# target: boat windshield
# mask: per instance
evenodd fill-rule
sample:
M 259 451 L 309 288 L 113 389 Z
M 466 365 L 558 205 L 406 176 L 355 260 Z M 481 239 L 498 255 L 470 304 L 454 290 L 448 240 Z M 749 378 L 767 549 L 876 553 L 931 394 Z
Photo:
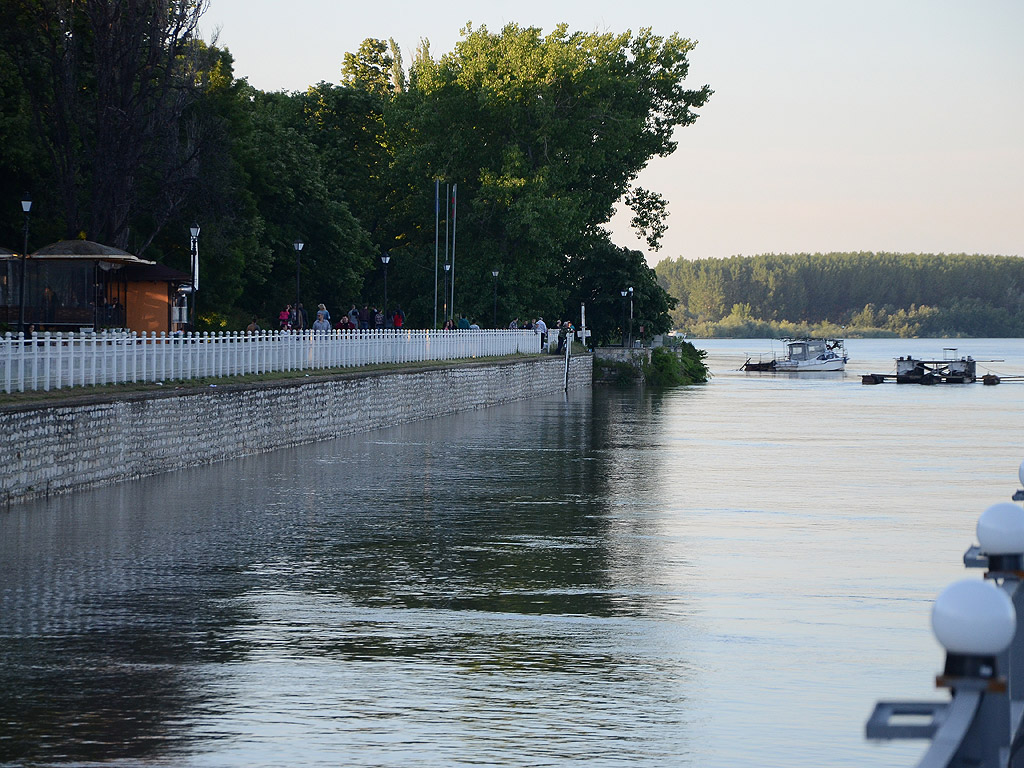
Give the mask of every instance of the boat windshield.
M 808 356 L 808 344 L 804 342 L 796 342 L 789 345 L 788 353 L 791 360 L 805 360 Z
M 811 340 L 809 341 L 790 342 L 788 345 L 788 353 L 789 359 L 799 361 L 812 359 L 826 352 L 827 350 L 826 342 L 822 340 Z

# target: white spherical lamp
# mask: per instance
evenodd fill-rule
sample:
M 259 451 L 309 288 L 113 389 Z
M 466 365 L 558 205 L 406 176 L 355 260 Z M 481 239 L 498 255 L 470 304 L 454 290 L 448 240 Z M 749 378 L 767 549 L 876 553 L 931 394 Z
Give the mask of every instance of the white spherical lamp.
M 1018 471 L 1018 477 L 1023 487 L 1024 485 L 1024 462 L 1021 462 Z
M 999 502 L 987 508 L 978 519 L 976 531 L 982 553 L 989 555 L 1007 555 L 1024 553 L 1024 508 L 1009 502 Z
M 961 580 L 950 585 L 939 595 L 934 604 L 931 617 L 932 627 L 936 637 L 948 653 L 975 656 L 996 656 L 1008 647 L 1014 636 L 1016 628 L 1015 611 L 1011 600 L 1004 591 L 987 581 L 973 580 Z

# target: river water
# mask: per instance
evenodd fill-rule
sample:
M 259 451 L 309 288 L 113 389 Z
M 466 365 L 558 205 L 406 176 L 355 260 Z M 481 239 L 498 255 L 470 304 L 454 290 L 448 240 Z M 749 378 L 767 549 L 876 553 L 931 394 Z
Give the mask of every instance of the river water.
M 848 372 L 802 376 L 739 373 L 745 357 L 770 349 L 770 341 L 703 341 L 714 376 L 708 385 L 661 391 L 603 388 L 447 417 L 14 507 L 0 515 L 0 764 L 232 766 L 907 766 L 925 749 L 923 742 L 866 743 L 862 728 L 877 698 L 943 699 L 932 683 L 944 658 L 928 627 L 931 602 L 946 584 L 965 575 L 961 561 L 980 511 L 1016 490 L 1024 385 L 862 386 L 860 374 L 891 372 L 897 355 L 937 357 L 954 344 L 1000 374 L 1024 374 L 1024 340 L 850 341 Z

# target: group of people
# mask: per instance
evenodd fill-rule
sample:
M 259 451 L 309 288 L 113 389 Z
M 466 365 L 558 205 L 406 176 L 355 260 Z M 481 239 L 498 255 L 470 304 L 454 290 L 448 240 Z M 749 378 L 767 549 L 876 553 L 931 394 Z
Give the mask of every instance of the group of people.
M 280 330 L 302 330 L 308 328 L 314 331 L 343 330 L 381 330 L 387 328 L 401 329 L 405 326 L 406 316 L 399 305 L 386 318 L 383 310 L 366 304 L 360 309 L 355 304 L 333 324 L 330 313 L 323 303 L 318 304 L 315 320 L 309 325 L 307 312 L 300 301 L 296 305 L 289 304 L 279 313 L 278 320 Z M 549 329 L 543 318 L 539 317 L 535 320 L 528 320 L 521 324 L 517 316 L 508 326 L 510 330 L 532 330 L 539 335 L 542 349 L 547 348 Z M 559 319 L 552 330 L 557 333 L 558 344 L 557 352 L 562 353 L 571 334 L 576 333 L 572 321 Z M 457 321 L 453 318 L 446 319 L 443 330 L 480 330 L 480 324 L 465 315 L 460 315 Z M 252 331 L 261 330 L 254 317 L 247 330 Z
M 393 328 L 399 329 L 405 326 L 405 314 L 399 305 L 385 317 L 384 310 L 366 304 L 360 310 L 355 304 L 336 322 L 332 322 L 330 312 L 323 303 L 318 304 L 315 320 L 310 325 L 307 312 L 300 301 L 296 305 L 288 304 L 278 315 L 279 329 L 284 330 L 302 330 L 309 328 L 314 331 L 341 330 L 360 330 Z
M 532 330 L 541 337 L 541 348 L 547 347 L 549 329 L 543 318 L 539 316 L 535 321 L 528 320 L 521 325 L 517 316 L 509 325 L 510 330 Z M 557 320 L 554 330 L 557 334 L 558 343 L 557 352 L 562 354 L 570 334 L 575 334 L 575 327 L 570 320 Z
M 480 330 L 480 326 L 475 319 L 471 319 L 465 315 L 460 315 L 457 322 L 453 317 L 446 320 L 442 327 L 443 330 Z

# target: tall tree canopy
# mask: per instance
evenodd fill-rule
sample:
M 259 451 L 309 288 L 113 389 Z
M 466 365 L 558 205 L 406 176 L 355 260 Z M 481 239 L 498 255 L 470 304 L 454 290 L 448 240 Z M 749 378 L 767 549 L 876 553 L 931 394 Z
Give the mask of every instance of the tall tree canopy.
M 674 129 L 692 123 L 712 92 L 707 86 L 693 91 L 683 87 L 694 42 L 675 36 L 660 38 L 645 28 L 638 33 L 608 34 L 571 32 L 562 24 L 545 37 L 539 29 L 509 25 L 497 34 L 467 26 L 455 50 L 437 61 L 421 56 L 416 59 L 409 90 L 393 100 L 386 115 L 395 137 L 395 166 L 403 178 L 417 180 L 424 196 L 433 192 L 421 179 L 438 178 L 459 184 L 458 212 L 459 254 L 465 254 L 459 276 L 469 284 L 463 294 L 485 296 L 492 267 L 508 277 L 508 309 L 512 312 L 559 304 L 565 297 L 562 275 L 569 261 L 590 251 L 584 245 L 599 235 L 613 213 L 616 202 L 626 196 L 643 212 L 646 233 L 657 232 L 663 209 L 656 196 L 630 187 L 640 171 L 653 157 L 669 154 L 675 147 Z M 469 301 L 471 311 L 483 311 Z
M 149 215 L 151 231 L 136 234 L 145 244 L 185 204 L 197 174 L 199 157 L 203 149 L 202 124 L 185 118 L 203 92 L 203 73 L 210 65 L 209 49 L 194 35 L 207 0 L 6 0 L 0 16 L 0 46 L 10 51 L 23 83 L 36 133 L 52 162 L 49 174 L 60 201 L 66 235 L 84 231 L 89 238 L 120 247 L 132 246 L 129 229 L 133 215 L 143 212 Z
M 23 189 L 34 190 L 33 231 L 47 237 L 84 235 L 183 268 L 188 262 L 188 224 L 199 221 L 204 278 L 200 310 L 212 322 L 255 313 L 267 319 L 295 296 L 295 237 L 306 241 L 300 264 L 303 295 L 309 303 L 383 302 L 383 277 L 379 254 L 390 252 L 390 303 L 402 303 L 414 326 L 433 321 L 436 184 L 457 191 L 457 206 L 440 205 L 441 225 L 457 237 L 456 311 L 489 320 L 495 295 L 502 325 L 512 316 L 576 316 L 580 300 L 617 307 L 621 282 L 630 282 L 647 303 L 648 327 L 667 325 L 669 300 L 637 252 L 614 247 L 605 228 L 619 201 L 633 208 L 635 227 L 655 249 L 665 226 L 665 199 L 634 184 L 645 164 L 675 150 L 675 129 L 691 124 L 712 90 L 684 88 L 694 42 L 675 35 L 579 33 L 561 25 L 549 32 L 510 24 L 497 33 L 468 24 L 454 50 L 436 59 L 423 39 L 406 73 L 395 41 L 369 39 L 342 60 L 339 84 L 320 83 L 299 93 L 263 93 L 235 76 L 231 54 L 196 38 L 197 22 L 209 0 L 9 0 L 0 6 L 0 182 L 0 239 L 11 245 L 18 226 L 16 199 Z

